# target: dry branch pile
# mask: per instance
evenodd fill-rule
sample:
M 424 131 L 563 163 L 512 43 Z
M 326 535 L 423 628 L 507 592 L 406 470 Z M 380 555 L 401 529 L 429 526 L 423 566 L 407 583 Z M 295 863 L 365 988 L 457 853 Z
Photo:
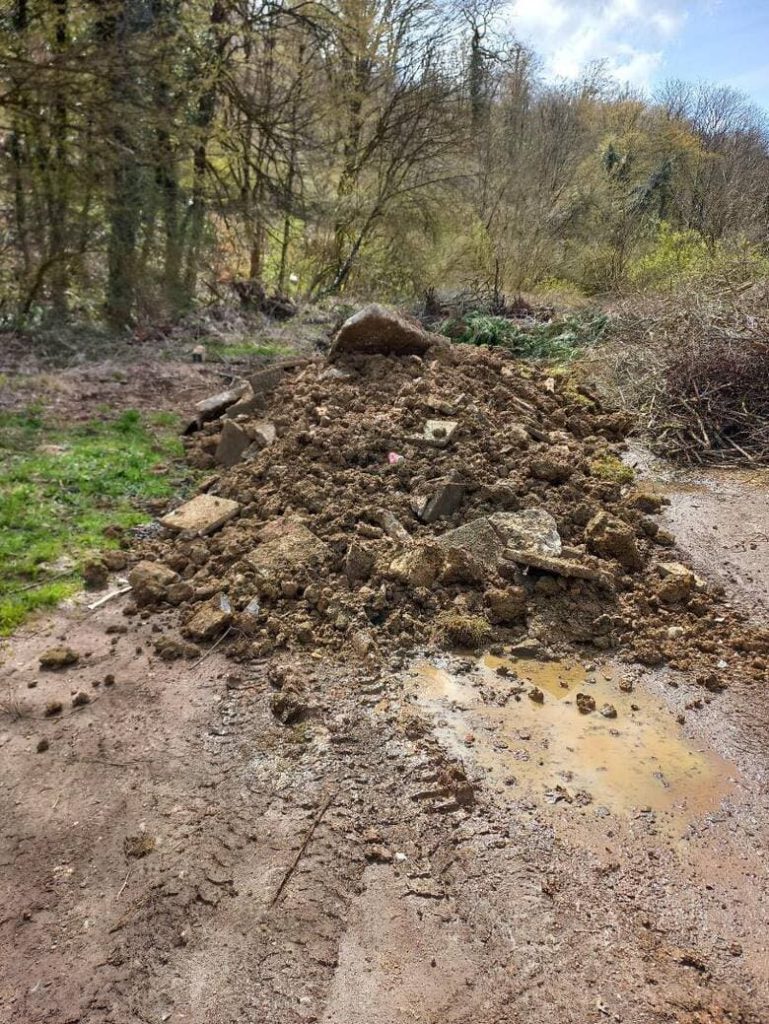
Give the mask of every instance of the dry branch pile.
M 642 427 L 648 431 L 651 446 L 661 454 L 690 464 L 769 464 L 769 323 L 764 296 L 753 291 L 726 304 L 700 297 L 656 299 L 640 308 L 633 302 L 619 308 L 614 340 L 594 357 L 594 362 L 605 361 L 603 372 L 611 377 L 606 383 L 621 406 L 640 415 Z

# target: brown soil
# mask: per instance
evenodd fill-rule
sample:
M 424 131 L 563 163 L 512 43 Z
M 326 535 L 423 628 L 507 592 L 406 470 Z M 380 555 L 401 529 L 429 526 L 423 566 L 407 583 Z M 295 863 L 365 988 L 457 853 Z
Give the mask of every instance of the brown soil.
M 460 1024 L 574 1024 L 610 1020 L 643 1024 L 766 1024 L 769 999 L 765 849 L 769 835 L 766 745 L 769 721 L 748 656 L 731 648 L 740 607 L 727 608 L 711 586 L 702 615 L 687 607 L 648 607 L 648 620 L 684 628 L 682 643 L 693 661 L 723 652 L 698 649 L 705 632 L 728 643 L 728 690 L 715 696 L 684 670 L 644 670 L 576 640 L 562 617 L 582 601 L 641 600 L 659 583 L 654 563 L 669 556 L 641 532 L 619 485 L 599 484 L 583 471 L 588 434 L 569 433 L 580 498 L 621 517 L 634 531 L 644 566 L 629 578 L 610 557 L 599 560 L 617 581 L 616 590 L 548 593 L 536 568 L 514 584 L 525 591 L 530 623 L 562 622 L 556 636 L 536 638 L 539 648 L 560 648 L 564 661 L 461 659 L 429 649 L 414 663 L 408 649 L 431 634 L 436 613 L 489 588 L 438 584 L 435 607 L 396 594 L 390 610 L 414 609 L 406 644 L 382 642 L 384 658 L 357 659 L 346 629 L 330 630 L 294 597 L 271 598 L 288 642 L 240 649 L 241 665 L 224 656 L 232 635 L 213 650 L 168 663 L 155 648 L 159 636 L 177 631 L 181 612 L 162 603 L 130 616 L 129 597 L 40 620 L 9 642 L 5 654 L 0 756 L 5 783 L 0 801 L 2 880 L 0 1018 L 10 1024 L 137 1022 L 387 1024 L 445 1021 Z M 473 457 L 478 486 L 457 520 L 434 528 L 416 526 L 397 473 L 351 471 L 353 526 L 363 501 L 394 508 L 419 541 L 496 509 L 485 497 L 487 461 L 504 427 L 488 417 L 489 446 L 476 450 L 473 430 L 464 433 L 462 452 Z M 582 525 L 568 520 L 570 484 L 537 479 L 529 472 L 537 445 L 511 453 L 513 480 L 554 510 L 564 537 L 585 565 Z M 298 488 L 311 459 L 294 468 L 286 457 L 253 504 L 254 527 L 289 510 L 281 487 Z M 350 536 L 320 510 L 308 521 L 334 552 L 322 575 L 334 594 L 351 594 L 341 570 Z M 559 404 L 534 376 L 515 385 L 514 397 L 530 386 L 536 431 Z M 573 703 L 579 689 L 615 706 L 617 718 L 580 714 Z M 353 451 L 380 452 L 373 413 L 348 442 Z M 66 645 L 80 660 L 57 671 L 39 671 L 40 654 Z M 204 543 L 220 561 L 217 578 L 230 580 L 235 563 L 217 545 L 234 523 Z M 236 467 L 223 494 L 240 499 L 254 465 Z M 298 616 L 315 622 L 318 640 L 304 645 L 291 629 Z M 277 455 L 307 427 L 298 417 L 278 433 Z M 503 655 L 521 634 L 494 622 L 494 639 Z M 605 778 L 603 752 L 615 739 L 628 748 Z M 484 366 L 465 374 L 470 393 L 490 390 Z M 403 405 L 401 428 L 423 422 L 423 408 Z M 386 378 L 370 382 L 389 406 Z M 60 715 L 44 716 L 51 701 L 64 705 Z M 616 628 L 620 654 L 633 647 Z M 316 382 L 298 390 L 303 408 Z M 72 707 L 79 691 L 93 700 Z M 525 699 L 535 685 L 543 702 Z

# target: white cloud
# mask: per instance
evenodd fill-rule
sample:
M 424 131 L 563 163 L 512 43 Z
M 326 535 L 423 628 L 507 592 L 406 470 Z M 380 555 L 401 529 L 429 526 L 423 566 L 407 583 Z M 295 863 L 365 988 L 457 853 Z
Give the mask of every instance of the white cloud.
M 546 73 L 552 77 L 576 77 L 587 64 L 594 61 L 604 61 L 609 72 L 619 81 L 647 88 L 664 60 L 664 48 L 681 30 L 687 17 L 686 0 L 511 0 L 507 11 L 514 31 L 544 59 Z

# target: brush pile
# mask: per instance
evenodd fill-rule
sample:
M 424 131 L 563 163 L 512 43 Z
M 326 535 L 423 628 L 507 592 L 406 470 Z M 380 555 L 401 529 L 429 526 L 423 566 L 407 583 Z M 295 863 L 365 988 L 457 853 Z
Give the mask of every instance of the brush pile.
M 226 639 L 231 654 L 247 660 L 282 650 L 357 657 L 379 664 L 427 645 L 474 648 L 495 643 L 541 655 L 576 645 L 601 650 L 620 648 L 643 663 L 699 667 L 715 689 L 734 620 L 697 576 L 671 556 L 672 539 L 652 518 L 664 500 L 631 485 L 620 455 L 627 417 L 605 409 L 590 392 L 498 352 L 447 343 L 407 322 L 399 332 L 378 311 L 345 324 L 326 359 L 296 362 L 258 374 L 244 391 L 235 390 L 187 438 L 189 458 L 198 466 L 220 467 L 198 496 L 160 519 L 163 529 L 141 543 L 132 575 L 134 613 L 157 616 L 158 645 L 164 657 L 196 653 L 199 642 Z M 759 671 L 764 644 L 749 640 L 731 657 L 748 672 Z M 179 625 L 185 640 L 179 642 L 167 632 Z

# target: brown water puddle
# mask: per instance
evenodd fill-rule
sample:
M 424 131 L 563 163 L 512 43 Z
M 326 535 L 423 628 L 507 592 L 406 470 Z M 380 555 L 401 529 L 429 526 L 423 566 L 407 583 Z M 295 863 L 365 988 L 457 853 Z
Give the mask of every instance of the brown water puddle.
M 415 701 L 436 720 L 438 736 L 453 752 L 485 769 L 487 783 L 502 791 L 518 786 L 551 802 L 595 803 L 621 815 L 640 810 L 654 811 L 659 825 L 668 824 L 670 833 L 682 833 L 688 822 L 717 809 L 723 798 L 733 792 L 736 769 L 712 751 L 704 750 L 686 738 L 667 707 L 642 690 L 620 691 L 621 671 L 608 667 L 590 673 L 577 663 L 507 660 L 488 656 L 478 662 L 473 673 L 460 675 L 427 662 L 417 664 L 411 685 Z M 584 715 L 577 709 L 577 692 L 594 698 L 597 710 Z M 599 711 L 605 703 L 616 709 L 616 718 L 605 718 Z M 534 685 L 543 693 L 542 704 L 527 695 Z M 501 667 L 511 673 L 504 678 L 495 671 Z

